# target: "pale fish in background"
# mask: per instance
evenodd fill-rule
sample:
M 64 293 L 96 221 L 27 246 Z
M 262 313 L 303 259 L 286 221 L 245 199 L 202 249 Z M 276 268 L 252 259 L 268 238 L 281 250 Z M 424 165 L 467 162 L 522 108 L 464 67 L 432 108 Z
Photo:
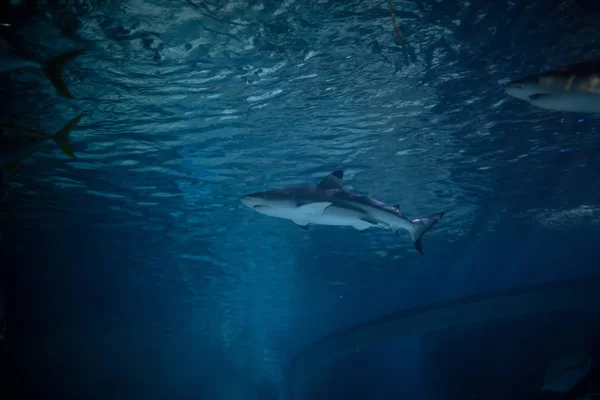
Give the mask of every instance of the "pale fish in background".
M 528 102 L 534 106 L 549 110 L 586 113 L 600 113 L 600 59 L 593 59 L 581 63 L 569 65 L 514 81 L 507 85 L 505 90 L 508 95 Z

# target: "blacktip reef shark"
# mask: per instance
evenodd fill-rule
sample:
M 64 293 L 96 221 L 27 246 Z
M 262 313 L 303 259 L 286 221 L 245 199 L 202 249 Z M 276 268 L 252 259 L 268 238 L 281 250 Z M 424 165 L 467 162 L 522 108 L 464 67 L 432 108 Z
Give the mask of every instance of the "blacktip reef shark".
M 403 216 L 397 205 L 392 207 L 369 197 L 349 192 L 343 188 L 343 170 L 339 170 L 332 173 L 325 178 L 316 186 L 293 188 L 286 188 L 250 194 L 243 197 L 240 201 L 248 207 L 264 215 L 291 220 L 306 230 L 310 224 L 320 225 L 349 226 L 361 231 L 372 227 L 377 228 L 389 229 L 397 235 L 400 230 L 407 230 L 419 254 L 423 252 L 421 240 L 424 234 L 432 228 L 443 217 L 444 212 L 425 217 L 410 220 Z
M 600 59 L 594 59 L 562 67 L 535 75 L 528 76 L 508 84 L 505 89 L 506 93 L 511 96 L 526 101 L 535 106 L 549 110 L 588 113 L 600 113 Z
M 64 154 L 72 158 L 76 158 L 68 138 L 72 130 L 77 124 L 84 114 L 80 114 L 67 123 L 61 130 L 54 134 L 50 134 L 29 128 L 17 125 L 12 122 L 0 122 L 0 166 L 4 169 L 13 171 L 19 166 L 20 162 L 27 158 L 39 150 L 48 140 L 53 139 L 59 146 Z
M 75 98 L 71 93 L 63 79 L 62 72 L 65 65 L 75 57 L 85 51 L 82 49 L 68 52 L 61 54 L 54 58 L 44 63 L 40 63 L 24 56 L 12 46 L 13 45 L 4 39 L 0 38 L 0 73 L 22 69 L 35 69 L 42 70 L 44 74 L 56 90 L 59 95 L 71 99 Z

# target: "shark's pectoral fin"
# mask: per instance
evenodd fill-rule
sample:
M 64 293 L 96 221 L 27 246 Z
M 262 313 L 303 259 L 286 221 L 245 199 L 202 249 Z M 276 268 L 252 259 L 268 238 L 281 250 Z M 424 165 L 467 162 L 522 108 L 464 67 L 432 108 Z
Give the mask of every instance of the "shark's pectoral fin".
M 295 218 L 291 220 L 300 227 L 305 230 L 308 230 L 309 225 L 309 221 L 307 219 Z
M 326 209 L 333 203 L 329 202 L 312 202 L 314 203 L 298 204 L 295 217 L 292 220 L 293 222 L 307 230 L 310 223 L 312 221 L 316 218 L 322 217 L 325 209 Z
M 303 204 L 298 206 L 298 210 L 303 214 L 307 215 L 311 215 L 322 216 L 325 209 L 331 205 L 331 202 L 316 202 L 312 203 Z
M 358 223 L 351 226 L 357 230 L 362 231 L 363 231 L 371 227 L 371 225 L 367 223 Z

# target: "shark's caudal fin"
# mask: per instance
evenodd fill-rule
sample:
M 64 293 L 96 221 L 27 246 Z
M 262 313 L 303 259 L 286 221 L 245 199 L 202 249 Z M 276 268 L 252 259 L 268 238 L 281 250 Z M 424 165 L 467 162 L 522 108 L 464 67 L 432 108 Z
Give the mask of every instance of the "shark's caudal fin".
M 55 134 L 51 135 L 44 134 L 47 138 L 51 138 L 55 140 L 63 152 L 69 157 L 76 158 L 76 157 L 71 147 L 68 137 L 72 130 L 77 124 L 84 114 L 80 114 L 67 123 L 62 129 Z M 11 161 L 0 166 L 3 169 L 13 173 L 17 171 L 20 166 L 22 161 L 26 159 L 38 151 L 42 147 L 39 145 L 34 147 L 26 153 Z
M 43 65 L 43 69 L 44 73 L 60 95 L 71 99 L 75 98 L 70 92 L 66 84 L 63 79 L 62 72 L 64 66 L 73 58 L 85 51 L 81 49 L 79 50 L 73 51 L 62 54 L 50 60 Z
M 57 143 L 60 147 L 63 152 L 69 157 L 76 158 L 71 146 L 70 141 L 69 143 L 68 137 L 72 130 L 77 124 L 84 115 L 85 114 L 81 114 L 74 118 L 58 132 L 52 136 Z
M 419 253 L 423 254 L 422 247 L 422 239 L 423 235 L 433 227 L 437 222 L 443 218 L 444 212 L 439 213 L 435 214 L 428 217 L 418 218 L 411 221 L 412 224 L 415 229 L 411 234 L 411 237 L 414 243 L 414 246 Z

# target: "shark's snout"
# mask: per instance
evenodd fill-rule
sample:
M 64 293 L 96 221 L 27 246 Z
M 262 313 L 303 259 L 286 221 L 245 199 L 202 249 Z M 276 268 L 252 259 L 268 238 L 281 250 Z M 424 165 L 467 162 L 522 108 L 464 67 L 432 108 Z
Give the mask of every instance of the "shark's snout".
M 510 96 L 518 98 L 525 99 L 528 95 L 526 87 L 522 84 L 518 83 L 510 83 L 505 89 L 506 94 L 510 95 Z
M 520 84 L 518 84 L 514 83 L 516 84 L 511 84 L 506 87 L 505 90 L 505 91 L 509 93 L 514 92 L 520 91 L 524 90 L 524 86 Z
M 520 99 L 528 101 L 530 96 L 534 94 L 538 93 L 543 90 L 536 79 L 531 77 L 527 77 L 510 83 L 505 87 L 505 91 L 507 95 Z
M 254 209 L 258 206 L 264 206 L 269 204 L 269 203 L 263 196 L 254 194 L 250 194 L 245 196 L 241 198 L 241 202 L 246 206 Z
M 241 198 L 241 203 L 250 208 L 253 208 L 257 203 L 256 198 L 255 198 L 251 196 L 245 196 Z

